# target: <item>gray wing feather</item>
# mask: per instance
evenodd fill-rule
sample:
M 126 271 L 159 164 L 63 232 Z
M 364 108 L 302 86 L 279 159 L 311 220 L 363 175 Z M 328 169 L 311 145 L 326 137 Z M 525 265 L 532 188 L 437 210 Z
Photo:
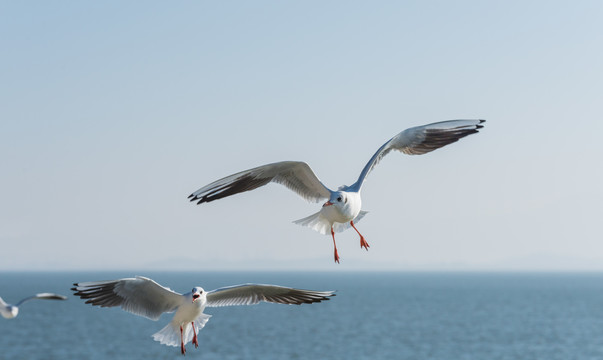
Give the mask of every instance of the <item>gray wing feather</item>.
M 19 306 L 25 302 L 31 300 L 35 299 L 52 300 L 65 300 L 68 298 L 65 296 L 52 293 L 40 293 L 20 300 L 15 306 Z
M 382 158 L 392 150 L 396 150 L 409 155 L 419 155 L 427 153 L 457 141 L 462 138 L 478 132 L 485 120 L 477 119 L 479 120 L 452 120 L 433 123 L 407 129 L 398 134 L 381 146 L 368 162 L 362 171 L 356 183 L 350 187 L 357 191 L 360 190 L 365 179 Z
M 305 303 L 307 304 L 324 301 L 335 295 L 333 291 L 318 291 L 297 289 L 273 285 L 255 284 L 245 284 L 221 288 L 208 292 L 207 297 L 207 306 L 212 307 L 246 305 L 252 305 L 257 304 L 261 301 L 275 303 L 300 305 Z
M 199 204 L 212 201 L 243 192 L 253 190 L 272 182 L 282 184 L 302 197 L 309 201 L 317 202 L 323 199 L 328 199 L 331 192 L 318 178 L 306 162 L 285 161 L 261 166 L 231 175 L 211 183 L 194 192 L 188 197 L 191 202 L 195 201 Z
M 165 312 L 172 312 L 183 303 L 184 299 L 182 295 L 162 286 L 151 279 L 144 277 L 137 276 L 136 278 L 126 278 L 117 280 L 90 282 L 75 283 L 72 289 L 75 295 L 83 299 L 88 299 L 85 303 L 103 307 L 112 307 L 119 306 L 124 310 L 140 316 L 143 316 L 153 320 L 159 319 L 160 315 Z

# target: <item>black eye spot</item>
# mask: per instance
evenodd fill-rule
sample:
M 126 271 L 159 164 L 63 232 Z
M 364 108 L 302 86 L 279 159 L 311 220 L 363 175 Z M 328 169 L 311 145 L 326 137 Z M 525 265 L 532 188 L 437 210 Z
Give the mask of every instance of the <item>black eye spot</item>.
M 336 201 L 341 202 L 342 199 L 341 196 L 336 199 L 338 200 Z

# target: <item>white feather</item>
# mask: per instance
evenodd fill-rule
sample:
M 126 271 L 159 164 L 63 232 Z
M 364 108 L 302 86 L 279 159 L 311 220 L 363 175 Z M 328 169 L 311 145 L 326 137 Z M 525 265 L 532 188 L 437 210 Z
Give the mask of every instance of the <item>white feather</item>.
M 299 225 L 308 227 L 324 235 L 330 235 L 331 227 L 333 227 L 333 231 L 337 233 L 341 232 L 351 227 L 351 225 L 349 222 L 341 223 L 336 222 L 332 222 L 324 216 L 323 212 L 321 211 L 304 218 L 292 222 Z M 369 211 L 363 211 L 361 210 L 357 216 L 352 220 L 356 223 L 360 221 Z
M 177 347 L 180 346 L 180 324 L 170 321 L 164 328 L 152 335 L 153 339 L 164 345 Z M 209 321 L 210 315 L 202 313 L 200 316 L 193 320 L 195 324 L 195 332 L 193 332 L 193 327 L 188 323 L 183 326 L 183 341 L 185 345 L 192 341 L 194 334 L 199 332 L 205 325 Z

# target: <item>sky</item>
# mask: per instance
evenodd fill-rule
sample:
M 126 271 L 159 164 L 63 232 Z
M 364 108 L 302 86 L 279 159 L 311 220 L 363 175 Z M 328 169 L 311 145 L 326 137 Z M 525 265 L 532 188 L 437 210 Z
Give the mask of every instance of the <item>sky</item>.
M 603 1 L 558 1 L 315 1 L 293 2 L 271 1 L 206 1 L 0 2 L 0 239 L 0 271 L 41 270 L 177 270 L 425 270 L 562 271 L 603 270 L 603 165 L 603 117 Z M 363 209 L 370 213 L 356 225 L 372 247 L 361 251 L 357 234 L 352 229 L 337 235 L 341 264 L 334 264 L 331 238 L 291 223 L 318 211 L 320 204 L 308 203 L 284 187 L 276 184 L 199 206 L 189 203 L 186 197 L 200 187 L 232 173 L 284 159 L 306 161 L 328 187 L 351 184 L 378 147 L 405 128 L 438 121 L 463 118 L 488 120 L 480 133 L 428 154 L 416 157 L 391 152 L 371 174 L 363 188 Z

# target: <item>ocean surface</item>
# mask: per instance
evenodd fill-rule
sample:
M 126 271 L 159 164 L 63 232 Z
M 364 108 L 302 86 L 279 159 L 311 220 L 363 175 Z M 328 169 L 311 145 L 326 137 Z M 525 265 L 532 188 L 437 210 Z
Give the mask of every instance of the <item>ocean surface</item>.
M 0 359 L 183 359 L 178 348 L 164 346 L 152 340 L 151 335 L 168 323 L 172 315 L 166 313 L 156 322 L 127 313 L 118 308 L 98 308 L 86 304 L 69 290 L 73 282 L 114 279 L 136 275 L 148 276 L 178 292 L 188 292 L 196 284 L 208 290 L 224 286 L 250 282 L 266 283 L 318 290 L 337 290 L 336 296 L 323 303 L 298 306 L 271 304 L 205 309 L 212 317 L 200 334 L 198 350 L 188 343 L 186 359 L 478 359 L 603 359 L 603 273 L 460 273 L 366 272 L 362 273 L 262 272 L 172 272 L 135 274 L 126 272 L 12 273 L 0 273 L 0 296 L 11 303 L 38 292 L 55 292 L 70 296 L 68 301 L 32 301 L 24 304 L 17 319 L 7 320 L 0 317 Z

